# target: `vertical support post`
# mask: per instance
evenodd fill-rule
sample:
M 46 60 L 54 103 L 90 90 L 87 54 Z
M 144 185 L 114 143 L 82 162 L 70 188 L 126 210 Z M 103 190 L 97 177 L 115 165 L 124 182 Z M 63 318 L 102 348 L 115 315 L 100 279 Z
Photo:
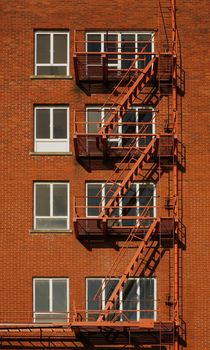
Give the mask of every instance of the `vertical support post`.
M 177 42 L 176 27 L 176 11 L 175 0 L 171 0 L 171 5 L 172 27 L 172 56 L 173 54 L 172 61 L 172 100 L 173 116 L 173 120 L 175 124 L 175 133 L 178 133 L 178 129 L 177 106 L 177 48 L 176 40 Z M 178 235 L 178 224 L 175 228 L 174 239 L 174 318 L 175 330 L 174 349 L 178 350 L 179 348 L 178 329 L 179 325 L 179 263 L 179 258 Z M 174 194 L 176 201 L 174 214 L 176 219 L 178 220 L 178 178 L 177 155 L 177 143 L 176 141 L 174 152 L 174 157 L 175 161 L 173 165 Z
M 73 57 L 74 66 L 75 76 L 76 84 L 79 85 L 79 79 L 78 66 L 78 62 L 76 54 L 74 52 Z
M 108 79 L 108 62 L 107 55 L 105 54 L 102 55 L 102 59 L 103 75 L 103 80 L 105 84 L 107 83 Z

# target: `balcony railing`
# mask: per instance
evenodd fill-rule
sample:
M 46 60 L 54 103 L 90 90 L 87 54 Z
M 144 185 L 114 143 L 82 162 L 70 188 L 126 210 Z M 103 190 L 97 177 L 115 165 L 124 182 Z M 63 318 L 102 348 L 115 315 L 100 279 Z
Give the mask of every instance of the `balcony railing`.
M 174 230 L 174 217 L 173 212 L 175 205 L 175 198 L 171 199 L 171 204 L 170 208 L 165 204 L 169 202 L 164 199 L 160 204 L 160 198 L 155 196 L 151 197 L 126 196 L 126 197 L 119 199 L 119 204 L 109 208 L 111 215 L 107 217 L 99 217 L 99 215 L 103 209 L 105 204 L 112 197 L 108 196 L 99 198 L 95 196 L 78 196 L 74 198 L 74 212 L 73 219 L 77 235 L 81 237 L 86 236 L 101 237 L 105 234 L 127 236 L 133 227 L 136 227 L 135 235 L 144 235 L 157 217 L 160 218 L 160 224 L 158 228 L 158 233 L 169 235 L 173 234 Z M 147 205 L 141 203 L 146 200 Z

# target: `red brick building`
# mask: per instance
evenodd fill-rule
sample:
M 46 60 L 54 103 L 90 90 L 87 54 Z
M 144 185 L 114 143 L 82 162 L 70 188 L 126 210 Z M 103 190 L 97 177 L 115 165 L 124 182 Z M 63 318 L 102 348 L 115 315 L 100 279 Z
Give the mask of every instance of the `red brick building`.
M 210 341 L 208 332 L 209 316 L 209 273 L 207 172 L 208 160 L 207 142 L 208 134 L 207 121 L 209 109 L 208 29 L 209 2 L 163 0 L 95 1 L 1 0 L 1 135 L 1 232 L 0 313 L 0 349 L 78 348 L 85 349 L 131 348 L 161 350 L 177 349 L 208 350 Z

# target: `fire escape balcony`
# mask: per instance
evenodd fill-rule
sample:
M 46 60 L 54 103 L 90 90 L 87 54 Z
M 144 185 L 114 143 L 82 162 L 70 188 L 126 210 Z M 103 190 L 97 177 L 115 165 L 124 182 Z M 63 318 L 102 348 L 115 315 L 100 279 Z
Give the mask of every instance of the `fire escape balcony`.
M 118 198 L 118 205 L 114 205 L 109 208 L 110 215 L 101 215 L 107 203 L 111 198 L 111 194 L 105 197 L 97 196 L 75 197 L 74 202 L 74 213 L 73 220 L 76 234 L 79 239 L 91 239 L 95 240 L 107 238 L 119 238 L 126 239 L 130 233 L 135 231 L 134 238 L 138 239 L 144 236 L 153 223 L 157 220 L 157 224 L 153 235 L 157 240 L 159 235 L 166 238 L 172 238 L 177 222 L 173 213 L 175 202 L 174 198 L 170 198 L 170 208 L 167 206 L 169 198 L 160 201 L 160 198 L 153 196 L 146 196 L 142 197 L 127 195 Z
M 87 121 L 83 122 L 85 112 L 76 111 L 75 113 L 74 146 L 77 159 L 84 158 L 122 158 L 126 157 L 127 158 L 135 156 L 137 152 L 141 152 L 145 150 L 153 138 L 155 141 L 152 154 L 158 156 L 166 161 L 166 160 L 170 163 L 174 154 L 174 150 L 176 146 L 176 134 L 166 132 L 161 134 L 155 133 L 155 129 L 160 129 L 156 122 L 151 121 L 145 122 L 132 121 L 132 119 L 125 121 L 124 120 L 108 124 L 112 129 L 112 124 L 114 124 L 112 132 L 105 134 L 99 134 L 99 129 L 100 131 L 104 122 L 98 121 Z M 132 110 L 128 110 L 127 115 L 129 116 L 132 112 Z
M 76 30 L 74 33 L 74 54 L 73 56 L 76 82 L 88 95 L 92 92 L 104 92 L 107 87 L 107 91 L 123 78 L 129 67 L 129 72 L 124 80 L 124 83 L 128 82 L 132 75 L 142 71 L 148 63 L 153 58 L 159 55 L 161 56 L 161 75 L 156 78 L 163 80 L 171 80 L 172 51 L 168 50 L 163 52 L 154 48 L 158 47 L 157 30 L 151 31 L 133 31 L 128 33 L 125 31 L 92 31 Z M 136 60 L 135 65 L 131 67 L 133 60 Z

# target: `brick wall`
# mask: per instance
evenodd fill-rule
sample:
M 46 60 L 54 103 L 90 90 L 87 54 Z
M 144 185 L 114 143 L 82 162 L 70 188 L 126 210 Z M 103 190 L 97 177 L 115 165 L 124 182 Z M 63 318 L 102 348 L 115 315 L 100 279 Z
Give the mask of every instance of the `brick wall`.
M 1 33 L 2 43 L 0 55 L 2 70 L 0 111 L 1 111 L 1 215 L 0 294 L 0 316 L 1 322 L 29 321 L 32 313 L 32 277 L 68 277 L 70 281 L 70 305 L 74 299 L 77 305 L 84 307 L 85 293 L 85 278 L 89 276 L 105 276 L 119 252 L 114 249 L 105 247 L 89 249 L 76 238 L 73 226 L 72 217 L 73 195 L 84 195 L 85 181 L 107 179 L 112 172 L 105 169 L 88 171 L 75 160 L 73 141 L 73 109 L 83 109 L 86 104 L 103 104 L 107 96 L 103 94 L 86 95 L 75 83 L 73 61 L 73 31 L 77 29 L 94 28 L 146 30 L 157 28 L 157 0 L 128 1 L 114 0 L 50 1 L 46 0 L 8 1 L 1 0 Z M 182 66 L 185 72 L 186 84 L 185 95 L 178 100 L 179 104 L 180 137 L 187 148 L 186 173 L 180 174 L 180 187 L 183 197 L 183 222 L 187 229 L 187 245 L 183 255 L 183 318 L 187 325 L 187 349 L 194 350 L 200 349 L 207 350 L 209 342 L 208 328 L 210 311 L 208 302 L 210 285 L 209 275 L 208 222 L 208 214 L 209 204 L 207 194 L 208 183 L 207 170 L 208 164 L 207 141 L 208 135 L 207 122 L 209 106 L 209 83 L 210 77 L 208 65 L 208 17 L 206 12 L 210 10 L 208 2 L 177 0 L 177 21 L 181 46 Z M 33 226 L 33 181 L 66 181 L 70 183 L 70 224 L 71 232 L 65 234 L 53 233 L 45 234 L 31 233 Z M 70 109 L 70 146 L 72 154 L 67 156 L 37 156 L 29 153 L 33 150 L 33 106 L 37 104 L 68 104 Z M 64 29 L 70 31 L 70 69 L 71 79 L 31 79 L 34 72 L 34 31 L 38 29 Z M 167 294 L 169 257 L 167 252 L 156 270 L 163 316 L 168 315 L 164 302 Z M 159 193 L 165 193 L 169 175 L 163 175 L 158 184 Z M 164 97 L 160 105 L 162 121 L 167 109 L 167 101 Z M 124 260 L 119 268 L 122 272 L 125 265 Z M 132 257 L 132 248 L 128 255 Z

